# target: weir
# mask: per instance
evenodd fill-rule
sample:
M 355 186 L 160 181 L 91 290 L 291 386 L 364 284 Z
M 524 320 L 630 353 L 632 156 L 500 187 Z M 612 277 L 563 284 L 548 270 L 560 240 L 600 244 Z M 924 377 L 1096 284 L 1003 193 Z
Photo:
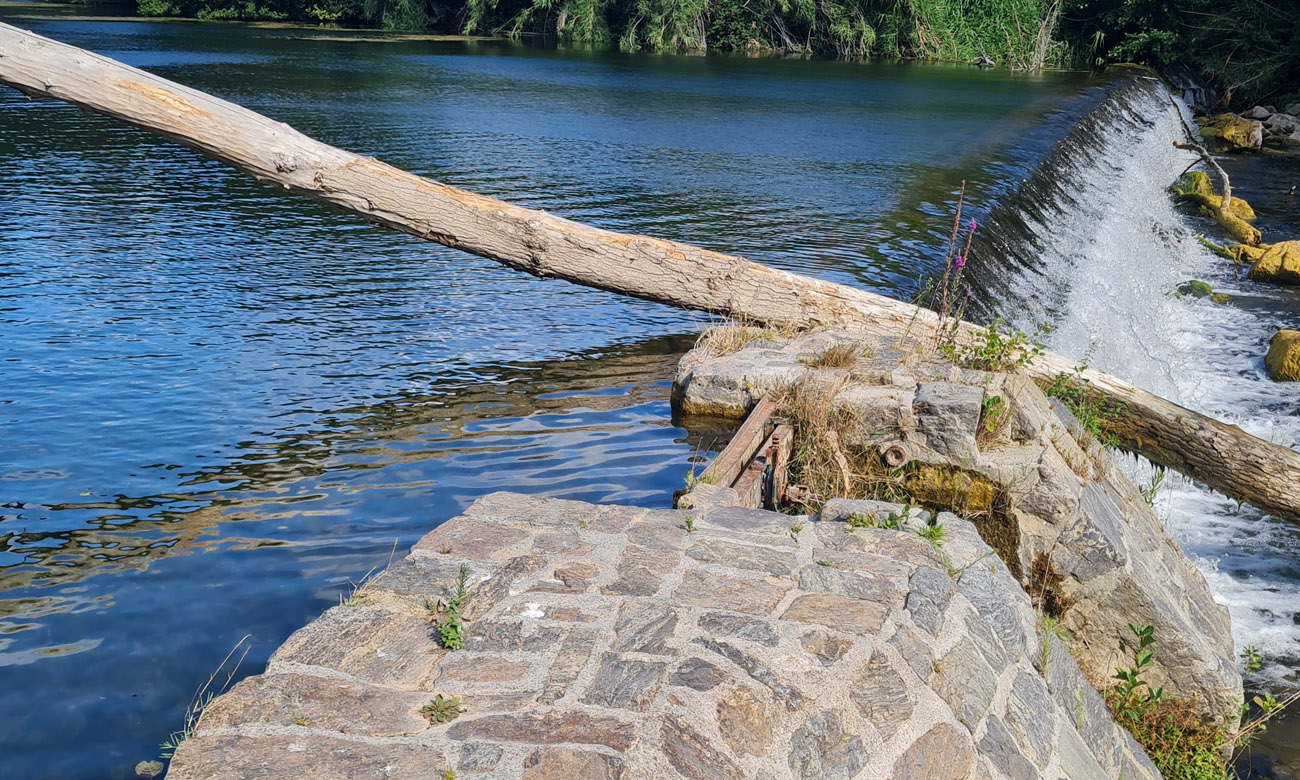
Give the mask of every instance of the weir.
M 353 776 L 381 771 L 388 777 L 618 778 L 645 777 L 987 777 L 991 772 L 1156 779 L 1159 774 L 1088 683 L 1114 669 L 1113 629 L 1129 620 L 1156 625 L 1175 650 L 1157 673 L 1172 693 L 1201 694 L 1213 709 L 1231 709 L 1241 697 L 1226 615 L 1109 457 L 1028 381 L 923 360 L 918 339 L 894 338 L 902 313 L 929 328 L 927 312 L 671 242 L 606 233 L 458 191 L 363 159 L 342 167 L 396 181 L 402 195 L 439 204 L 413 220 L 399 197 L 378 189 L 360 197 L 297 156 L 274 154 L 269 168 L 245 159 L 240 168 L 391 226 L 547 276 L 555 247 L 627 260 L 639 269 L 667 268 L 672 280 L 714 288 L 739 276 L 817 300 L 770 298 L 760 284 L 727 296 L 721 310 L 772 322 L 795 321 L 854 325 L 756 345 L 781 372 L 805 371 L 810 351 L 798 338 L 874 345 L 857 395 L 871 415 L 881 407 L 916 419 L 878 454 L 887 462 L 896 447 L 910 458 L 946 458 L 944 474 L 978 475 L 1008 495 L 995 513 L 958 504 L 935 514 L 885 502 L 832 500 L 812 515 L 778 514 L 703 500 L 687 510 L 652 510 L 492 494 L 431 533 L 347 600 L 290 638 L 261 673 L 215 701 L 178 752 L 169 776 Z M 1300 512 L 1287 496 L 1294 453 L 1090 370 L 1096 392 L 1127 399 L 1129 420 L 1163 421 L 1129 440 L 1134 449 L 1223 485 L 1214 468 L 1261 469 L 1282 488 L 1265 496 L 1230 488 L 1284 517 Z M 751 506 L 770 465 L 790 458 L 789 434 L 750 381 L 738 381 L 741 411 L 756 403 L 762 413 L 738 449 L 760 458 L 761 478 L 740 454 L 710 468 Z M 134 71 L 140 83 L 117 87 L 146 97 L 155 123 L 185 122 L 211 99 L 183 91 L 180 104 L 165 96 L 176 86 Z M 1066 324 L 1075 281 L 1065 261 L 1041 272 L 1052 281 L 1025 317 L 1046 315 Z M 1097 109 L 1140 123 L 1163 91 L 1139 79 Z M 701 305 L 626 277 L 600 280 L 579 263 L 563 271 L 576 281 L 678 305 Z M 992 431 L 983 412 L 1003 396 L 1015 398 L 1016 422 Z M 23 88 L 91 105 L 97 97 L 27 80 Z M 1012 497 L 1015 470 L 1039 474 L 1038 492 Z M 1084 644 L 1070 649 L 1044 623 L 1044 615 L 1072 628 Z M 1047 380 L 1074 364 L 1051 354 L 1038 369 Z M 1068 155 L 1047 160 L 1035 176 L 1059 180 Z M 0 48 L 0 77 L 13 79 L 11 50 Z M 1006 455 L 1018 445 L 1034 453 L 1026 469 Z M 230 162 L 224 146 L 179 139 Z M 1039 204 L 1065 210 L 1068 187 Z M 464 207 L 473 213 L 471 236 L 456 230 Z M 1202 431 L 1188 450 L 1174 447 L 1190 429 Z M 293 131 L 267 127 L 274 146 Z M 735 364 L 760 364 L 742 349 Z M 1165 117 L 1139 143 L 1159 137 Z

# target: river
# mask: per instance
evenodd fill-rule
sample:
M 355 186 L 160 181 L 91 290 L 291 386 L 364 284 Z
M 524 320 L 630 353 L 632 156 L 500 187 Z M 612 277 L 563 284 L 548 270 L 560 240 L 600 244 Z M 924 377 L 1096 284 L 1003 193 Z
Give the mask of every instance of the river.
M 0 744 L 7 778 L 124 778 L 182 723 L 188 701 L 235 644 L 249 636 L 241 674 L 255 673 L 284 639 L 437 524 L 485 493 L 503 489 L 594 501 L 663 506 L 723 434 L 672 418 L 667 396 L 674 364 L 709 318 L 524 275 L 285 196 L 191 152 L 65 105 L 0 91 L 0 589 Z M 954 190 L 967 178 L 971 214 L 997 219 L 1077 123 L 1106 96 L 1106 82 L 1078 74 L 1015 74 L 953 66 L 637 55 L 462 41 L 399 41 L 373 36 L 230 25 L 28 16 L 30 8 L 0 6 L 0 18 L 268 113 L 319 139 L 467 189 L 611 229 L 673 238 L 904 298 L 913 295 L 942 252 Z M 1273 565 L 1243 597 L 1229 539 L 1197 545 L 1199 531 L 1176 531 L 1226 603 L 1281 587 L 1284 602 L 1299 577 L 1296 535 L 1269 523 Z M 1061 306 L 1032 309 L 1013 289 L 1024 272 L 1008 264 L 999 283 L 988 270 L 982 314 L 1070 319 Z M 1251 620 L 1251 605 L 1233 607 L 1242 643 L 1267 643 L 1267 632 L 1295 617 L 1295 603 L 1274 607 L 1276 621 Z M 1174 528 L 1213 527 L 1222 507 L 1180 509 L 1163 505 Z

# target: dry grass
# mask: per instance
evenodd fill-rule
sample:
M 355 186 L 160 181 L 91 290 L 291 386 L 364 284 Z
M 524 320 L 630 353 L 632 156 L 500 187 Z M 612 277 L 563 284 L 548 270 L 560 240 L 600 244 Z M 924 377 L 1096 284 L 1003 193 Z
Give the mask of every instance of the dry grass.
M 809 487 L 810 496 L 806 507 L 814 510 L 831 497 L 868 498 L 906 502 L 907 496 L 901 489 L 902 474 L 886 471 L 877 453 L 850 444 L 864 435 L 864 424 L 851 407 L 835 402 L 843 382 L 816 382 L 804 380 L 786 385 L 773 395 L 781 413 L 794 424 L 796 435 L 790 465 L 790 481 Z
M 734 354 L 755 341 L 772 341 L 790 338 L 798 332 L 798 328 L 790 325 L 767 325 L 741 320 L 713 326 L 704 331 L 696 342 L 695 347 L 715 356 Z
M 862 351 L 857 345 L 841 344 L 834 344 L 826 348 L 819 354 L 811 358 L 801 360 L 800 362 L 812 368 L 849 368 L 856 364 L 858 360 L 862 355 Z

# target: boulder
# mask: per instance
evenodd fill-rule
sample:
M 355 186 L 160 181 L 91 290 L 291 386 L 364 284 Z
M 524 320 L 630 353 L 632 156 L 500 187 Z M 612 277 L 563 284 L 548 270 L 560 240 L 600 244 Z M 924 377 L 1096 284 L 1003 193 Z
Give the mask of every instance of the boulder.
M 1300 129 L 1300 119 L 1293 115 L 1287 114 L 1276 114 L 1269 117 L 1263 124 L 1264 129 L 1267 134 L 1273 136 L 1288 136 Z
M 1271 378 L 1277 381 L 1300 381 L 1300 331 L 1283 329 L 1278 331 L 1272 338 L 1268 352 L 1265 358 L 1265 366 Z
M 1241 117 L 1253 120 L 1263 120 L 1268 118 L 1274 112 L 1262 106 L 1256 106 L 1241 113 Z
M 1265 251 L 1254 259 L 1249 271 L 1249 279 L 1270 282 L 1289 285 L 1300 285 L 1300 240 L 1292 240 L 1258 248 Z
M 1300 102 L 1296 102 L 1289 105 L 1285 108 L 1285 113 L 1292 115 L 1300 115 Z
M 1206 120 L 1201 129 L 1202 134 L 1206 139 L 1211 152 L 1233 152 L 1256 151 L 1262 147 L 1264 126 L 1261 122 L 1242 118 L 1230 113 L 1225 113 Z

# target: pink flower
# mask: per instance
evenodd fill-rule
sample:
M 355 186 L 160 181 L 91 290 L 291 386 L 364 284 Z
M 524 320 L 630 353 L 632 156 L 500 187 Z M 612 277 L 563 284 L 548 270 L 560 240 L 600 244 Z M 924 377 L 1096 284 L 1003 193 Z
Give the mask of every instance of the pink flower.
M 970 287 L 968 285 L 965 289 L 965 297 L 969 299 L 972 295 L 972 291 Z
M 978 228 L 977 221 L 976 221 L 973 217 L 968 224 L 968 229 L 973 232 Z
M 965 260 L 963 256 L 957 255 L 954 262 L 956 268 L 960 269 L 964 266 Z

